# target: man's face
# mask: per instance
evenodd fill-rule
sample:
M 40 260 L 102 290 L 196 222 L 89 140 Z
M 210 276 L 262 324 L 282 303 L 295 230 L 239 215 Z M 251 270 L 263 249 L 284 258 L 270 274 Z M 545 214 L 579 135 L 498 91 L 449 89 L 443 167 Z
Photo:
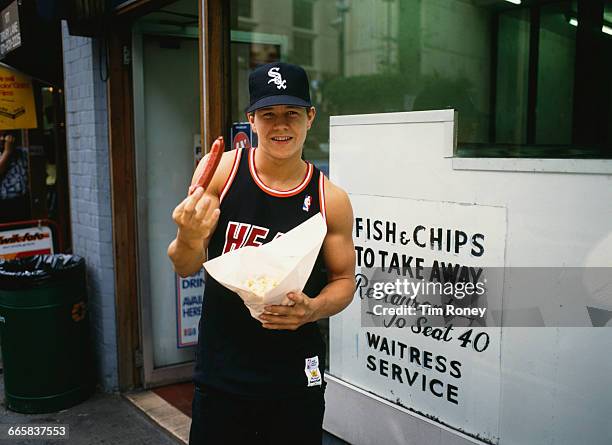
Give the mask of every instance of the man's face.
M 259 109 L 252 113 L 248 114 L 249 121 L 253 129 L 258 135 L 259 147 L 264 150 L 273 157 L 285 159 L 294 156 L 298 153 L 301 157 L 301 152 L 307 133 L 311 126 L 315 116 L 315 111 L 314 107 L 308 108 L 286 105 L 279 105 Z

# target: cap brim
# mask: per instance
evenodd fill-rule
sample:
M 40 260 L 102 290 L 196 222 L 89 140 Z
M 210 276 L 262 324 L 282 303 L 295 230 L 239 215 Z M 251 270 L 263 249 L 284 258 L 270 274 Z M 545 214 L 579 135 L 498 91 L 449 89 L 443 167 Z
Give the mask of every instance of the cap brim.
M 249 113 L 261 108 L 279 105 L 292 105 L 302 107 L 312 107 L 311 103 L 300 98 L 294 96 L 284 95 L 275 95 L 273 96 L 269 96 L 261 99 L 246 108 L 245 112 Z

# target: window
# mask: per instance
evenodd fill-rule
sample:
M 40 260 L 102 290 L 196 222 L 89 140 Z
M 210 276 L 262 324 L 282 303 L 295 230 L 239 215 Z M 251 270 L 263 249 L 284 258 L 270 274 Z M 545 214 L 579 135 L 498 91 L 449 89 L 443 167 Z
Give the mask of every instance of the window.
M 609 62 L 603 62 L 612 56 L 612 39 L 605 34 L 604 1 L 585 2 L 560 1 L 536 3 L 530 6 L 494 12 L 492 18 L 493 41 L 491 64 L 491 94 L 489 126 L 489 136 L 484 142 L 460 139 L 459 156 L 499 157 L 612 158 L 612 139 L 606 122 L 610 121 L 611 86 L 610 77 L 612 73 Z M 591 34 L 586 29 L 592 26 L 602 30 Z M 582 23 L 577 19 L 579 12 L 583 19 Z
M 306 158 L 324 160 L 328 157 L 329 115 L 391 112 L 451 108 L 458 110 L 458 156 L 499 157 L 612 158 L 612 68 L 612 0 L 534 0 L 517 5 L 504 0 L 315 0 L 259 0 L 253 4 L 255 16 L 267 19 L 254 22 L 255 36 L 278 39 L 280 59 L 306 66 L 312 81 L 311 93 L 318 115 L 304 147 Z M 241 82 L 232 86 L 244 96 L 248 86 Z M 243 99 L 236 107 L 237 117 L 245 104 Z M 246 80 L 246 71 L 239 77 Z
M 294 58 L 299 61 L 298 63 L 308 66 L 313 66 L 313 38 L 296 34 L 293 41 L 294 47 Z
M 240 17 L 251 18 L 252 16 L 252 0 L 237 0 L 237 15 Z
M 313 29 L 313 0 L 293 0 L 293 26 L 308 29 Z

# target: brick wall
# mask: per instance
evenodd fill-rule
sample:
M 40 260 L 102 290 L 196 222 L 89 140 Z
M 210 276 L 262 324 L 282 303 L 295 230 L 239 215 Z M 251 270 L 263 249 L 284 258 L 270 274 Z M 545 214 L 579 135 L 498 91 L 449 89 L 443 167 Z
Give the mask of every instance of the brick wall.
M 98 381 L 106 391 L 114 391 L 118 389 L 114 272 L 109 155 L 107 99 L 106 83 L 100 77 L 97 40 L 69 35 L 65 21 L 62 25 L 66 111 L 66 132 L 68 151 L 70 199 L 73 245 L 74 253 L 84 257 L 87 264 L 90 317 L 92 326 L 92 346 L 95 352 Z

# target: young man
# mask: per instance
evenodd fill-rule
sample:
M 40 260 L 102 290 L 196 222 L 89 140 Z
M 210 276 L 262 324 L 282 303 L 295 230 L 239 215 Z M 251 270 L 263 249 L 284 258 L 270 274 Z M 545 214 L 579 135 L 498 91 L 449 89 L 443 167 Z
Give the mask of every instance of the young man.
M 245 245 L 261 245 L 288 231 L 321 211 L 326 221 L 327 234 L 313 271 L 302 293 L 288 295 L 294 306 L 268 306 L 260 322 L 252 318 L 239 296 L 224 287 L 207 275 L 200 326 L 194 381 L 197 389 L 194 396 L 190 444 L 321 444 L 324 407 L 324 379 L 325 347 L 316 321 L 340 312 L 350 303 L 355 289 L 355 256 L 352 238 L 352 210 L 347 194 L 333 184 L 311 164 L 302 160 L 303 143 L 315 117 L 315 109 L 311 105 L 307 75 L 301 67 L 283 63 L 259 66 L 249 77 L 250 105 L 246 111 L 253 130 L 258 134 L 259 146 L 255 149 L 239 149 L 224 153 L 219 167 L 206 191 L 199 188 L 176 207 L 172 216 L 178 226 L 177 235 L 167 250 L 178 274 L 186 276 L 198 272 L 207 255 L 210 259 Z M 193 184 L 206 163 L 206 158 L 195 171 Z

